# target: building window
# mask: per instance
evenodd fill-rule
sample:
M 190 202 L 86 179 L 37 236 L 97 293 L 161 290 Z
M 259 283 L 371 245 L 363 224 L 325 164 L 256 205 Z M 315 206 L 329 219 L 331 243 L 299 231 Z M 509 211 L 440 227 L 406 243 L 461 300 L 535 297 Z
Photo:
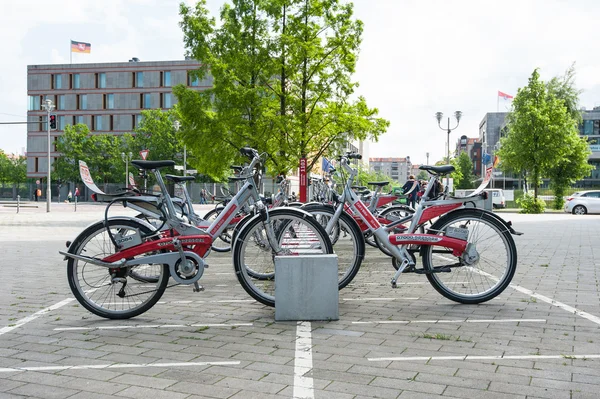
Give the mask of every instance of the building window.
M 42 129 L 47 130 L 47 127 L 45 123 L 44 122 L 44 118 L 41 116 L 39 116 L 38 119 L 38 131 L 42 131 Z
M 94 128 L 94 130 L 99 131 L 103 130 L 103 117 L 100 115 L 98 115 L 92 118 L 96 119 L 93 122 L 95 123 Z
M 96 88 L 106 88 L 106 73 L 97 73 L 96 76 Z
M 188 70 L 188 84 L 189 86 L 198 87 L 200 82 L 197 76 L 193 76 Z
M 162 86 L 166 87 L 170 87 L 171 85 L 171 71 L 165 71 L 163 72 L 162 73 Z
M 36 157 L 35 160 L 35 167 L 34 172 L 38 172 L 39 170 L 39 158 Z
M 170 93 L 163 93 L 163 101 L 162 108 L 172 108 L 172 94 Z
M 114 109 L 114 94 L 105 94 L 103 97 L 103 108 L 106 109 Z
M 135 114 L 137 115 L 132 115 L 132 123 L 133 129 L 138 128 L 142 120 L 142 115 L 140 114 Z
M 138 88 L 144 87 L 144 77 L 143 72 L 133 72 L 133 87 L 140 87 Z
M 41 108 L 41 97 L 39 96 L 28 96 L 29 98 L 28 110 L 33 111 L 40 110 Z
M 140 95 L 140 108 L 147 108 L 145 109 L 151 108 L 151 93 L 143 93 L 141 94 Z
M 65 110 L 66 108 L 66 102 L 65 97 L 64 95 L 60 95 L 58 96 L 57 109 L 61 110 Z
M 78 95 L 79 99 L 79 108 L 77 109 L 81 109 L 83 110 L 87 109 L 87 95 Z
M 63 115 L 59 116 L 58 117 L 58 127 L 57 125 L 58 130 L 63 131 L 64 131 L 65 125 L 65 116 Z
M 114 130 L 114 117 L 115 116 L 111 115 L 109 117 L 109 130 L 112 131 Z
M 52 89 L 62 89 L 62 75 L 60 74 L 56 74 L 58 75 L 52 75 Z
M 76 116 L 75 117 L 75 123 L 78 124 L 84 124 L 84 117 L 82 115 L 78 115 Z
M 80 75 L 78 74 L 73 74 L 72 77 L 73 82 L 72 87 L 74 89 L 79 89 L 80 87 Z

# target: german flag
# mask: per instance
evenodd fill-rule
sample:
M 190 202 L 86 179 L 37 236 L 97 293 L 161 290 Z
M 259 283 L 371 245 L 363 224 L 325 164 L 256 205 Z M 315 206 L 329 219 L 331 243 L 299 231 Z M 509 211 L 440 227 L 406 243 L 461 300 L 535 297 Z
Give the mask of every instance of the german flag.
M 71 52 L 82 53 L 90 53 L 91 51 L 91 43 L 79 42 L 71 40 Z

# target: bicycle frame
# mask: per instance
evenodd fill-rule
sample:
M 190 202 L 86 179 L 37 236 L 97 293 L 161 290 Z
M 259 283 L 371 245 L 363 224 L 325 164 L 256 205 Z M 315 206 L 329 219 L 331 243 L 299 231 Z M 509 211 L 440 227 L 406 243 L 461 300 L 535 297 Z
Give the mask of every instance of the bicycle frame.
M 333 216 L 327 225 L 326 231 L 330 233 L 347 203 L 350 207 L 380 242 L 401 264 L 392 281 L 393 285 L 407 266 L 415 266 L 407 247 L 414 244 L 438 246 L 452 249 L 454 255 L 459 256 L 468 250 L 468 241 L 443 235 L 415 233 L 418 225 L 432 219 L 464 206 L 465 202 L 473 201 L 473 197 L 437 200 L 429 200 L 435 182 L 437 183 L 438 176 L 433 175 L 424 196 L 425 200 L 419 203 L 414 214 L 401 219 L 387 226 L 383 226 L 356 194 L 351 190 L 352 182 L 357 172 L 349 165 L 346 157 L 341 157 L 342 167 L 350 174 L 340 198 L 340 202 Z M 408 221 L 412 221 L 407 231 L 399 234 L 389 234 L 389 230 Z

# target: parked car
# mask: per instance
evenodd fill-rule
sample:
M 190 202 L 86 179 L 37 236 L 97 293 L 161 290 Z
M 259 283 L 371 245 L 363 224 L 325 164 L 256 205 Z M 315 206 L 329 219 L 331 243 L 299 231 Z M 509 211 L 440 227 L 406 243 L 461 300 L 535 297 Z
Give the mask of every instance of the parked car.
M 490 195 L 492 196 L 492 204 L 493 208 L 504 208 L 506 207 L 506 203 L 504 193 L 502 189 L 487 189 L 483 191 L 485 191 Z
M 589 213 L 600 213 L 600 190 L 591 190 L 589 191 L 585 191 L 577 192 L 567 197 L 564 209 L 566 212 L 578 215 L 583 215 Z

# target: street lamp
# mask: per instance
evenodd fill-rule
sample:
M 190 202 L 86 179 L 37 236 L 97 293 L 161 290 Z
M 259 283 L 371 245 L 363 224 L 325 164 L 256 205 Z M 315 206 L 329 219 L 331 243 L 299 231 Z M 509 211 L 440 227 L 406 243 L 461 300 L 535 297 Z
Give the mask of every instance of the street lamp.
M 126 169 L 126 183 L 125 188 L 128 189 L 129 185 L 129 178 L 128 167 L 128 163 L 132 160 L 133 156 L 132 152 L 130 152 L 127 154 L 126 155 L 123 151 L 121 154 L 122 159 L 125 163 Z
M 47 212 L 50 212 L 51 194 L 51 157 L 50 159 L 51 144 L 50 129 L 51 131 L 50 122 L 50 114 L 54 107 L 53 101 L 47 98 L 44 102 L 43 107 L 47 112 L 47 139 L 48 143 L 47 150 L 48 159 L 47 174 Z
M 443 130 L 447 130 L 447 159 L 448 165 L 450 162 L 450 135 L 451 131 L 456 129 L 459 125 L 462 115 L 462 111 L 455 111 L 454 115 L 456 119 L 457 123 L 454 128 L 450 128 L 450 117 L 447 118 L 448 123 L 446 128 L 441 127 L 441 121 L 443 116 L 443 112 L 436 112 L 435 116 L 438 122 L 438 127 Z M 446 185 L 449 186 L 449 177 L 447 177 L 447 181 Z
M 426 152 L 426 156 L 427 160 L 426 164 L 429 165 L 429 152 Z
M 186 146 L 184 143 L 183 167 L 183 176 L 186 176 L 187 163 L 186 161 L 187 155 Z M 176 132 L 178 132 L 181 126 L 181 124 L 178 119 L 173 122 L 173 126 Z

